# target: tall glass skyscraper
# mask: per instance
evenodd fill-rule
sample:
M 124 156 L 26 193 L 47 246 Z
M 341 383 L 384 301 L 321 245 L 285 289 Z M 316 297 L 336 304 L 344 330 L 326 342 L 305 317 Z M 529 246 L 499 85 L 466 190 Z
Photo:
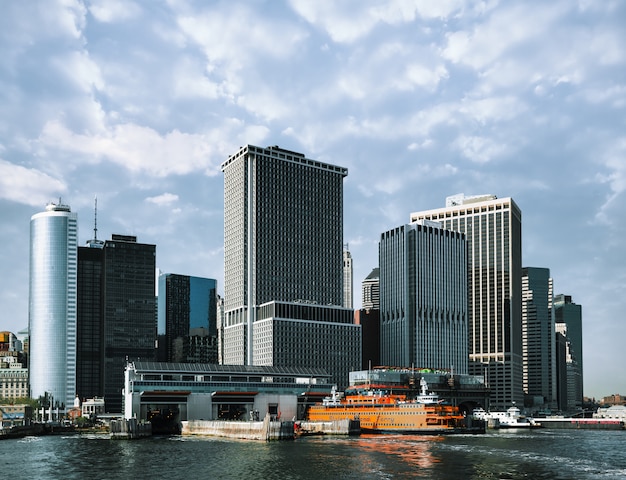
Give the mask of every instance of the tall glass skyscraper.
M 163 349 L 162 356 L 166 362 L 191 363 L 209 363 L 218 363 L 217 338 L 217 281 L 213 279 L 166 273 L 159 275 L 158 304 L 158 324 L 159 350 Z
M 464 233 L 468 244 L 469 340 L 469 374 L 474 375 L 484 375 L 491 388 L 491 409 L 506 409 L 514 403 L 523 405 L 521 305 L 522 233 L 521 211 L 512 198 L 499 199 L 493 195 L 466 197 L 462 194 L 446 198 L 446 207 L 411 214 L 410 221 L 427 220 L 439 221 L 448 229 Z
M 390 230 L 381 234 L 379 246 L 380 281 L 380 359 L 383 365 L 453 370 L 455 374 L 468 374 L 467 252 L 465 234 L 443 229 L 440 222 L 429 222 L 424 220 Z
M 522 340 L 523 362 L 523 384 L 524 392 L 527 397 L 526 405 L 533 405 L 538 408 L 547 407 L 556 408 L 557 392 L 556 378 L 555 325 L 554 313 L 552 308 L 553 294 L 553 282 L 548 268 L 526 267 L 522 269 Z
M 78 230 L 76 213 L 71 213 L 70 205 L 49 203 L 44 211 L 31 216 L 30 226 L 29 326 L 30 338 L 29 353 L 30 390 L 32 399 L 51 394 L 55 406 L 67 408 L 73 406 L 75 395 L 76 355 L 77 262 L 77 244 Z
M 573 411 L 582 408 L 583 392 L 583 346 L 582 323 L 582 307 L 572 301 L 571 295 L 558 294 L 554 298 L 555 323 L 566 336 L 568 349 L 566 363 L 567 361 L 567 402 L 565 402 L 568 410 Z

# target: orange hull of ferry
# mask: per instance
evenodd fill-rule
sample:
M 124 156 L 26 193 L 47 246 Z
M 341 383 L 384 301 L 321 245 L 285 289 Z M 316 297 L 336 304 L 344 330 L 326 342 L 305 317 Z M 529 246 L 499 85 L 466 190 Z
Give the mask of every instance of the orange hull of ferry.
M 471 428 L 466 427 L 466 420 L 456 407 L 438 404 L 427 404 L 416 402 L 406 401 L 400 396 L 391 395 L 379 397 L 365 395 L 348 396 L 338 404 L 318 404 L 310 407 L 308 413 L 308 420 L 312 422 L 325 422 L 343 420 L 359 420 L 362 433 L 405 433 L 428 434 L 457 433 L 475 433 L 484 431 L 484 426 Z

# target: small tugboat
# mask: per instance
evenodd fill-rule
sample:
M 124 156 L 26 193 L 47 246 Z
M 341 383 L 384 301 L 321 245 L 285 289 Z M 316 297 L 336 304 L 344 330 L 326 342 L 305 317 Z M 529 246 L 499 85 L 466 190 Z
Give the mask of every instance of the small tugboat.
M 420 394 L 410 399 L 406 389 L 382 385 L 369 385 L 348 388 L 343 396 L 335 391 L 320 404 L 311 406 L 308 411 L 308 420 L 312 422 L 323 422 L 343 420 L 359 420 L 362 433 L 442 434 L 463 433 L 485 433 L 484 421 L 476 421 L 472 424 L 470 419 L 465 417 L 457 407 L 445 404 L 436 394 L 428 392 L 426 382 L 422 376 L 420 383 Z
M 503 412 L 497 411 L 487 413 L 482 409 L 477 409 L 473 411 L 473 416 L 478 419 L 484 419 L 491 428 L 538 428 L 542 426 L 541 424 L 531 417 L 522 416 L 519 407 L 513 406 Z

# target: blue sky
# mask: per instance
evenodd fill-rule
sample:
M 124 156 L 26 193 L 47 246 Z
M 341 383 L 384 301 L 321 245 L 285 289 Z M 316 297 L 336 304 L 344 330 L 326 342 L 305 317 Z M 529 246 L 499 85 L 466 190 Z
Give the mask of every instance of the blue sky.
M 445 206 L 445 196 L 461 193 L 513 197 L 523 212 L 523 266 L 550 268 L 556 292 L 570 295 L 583 308 L 585 394 L 597 397 L 626 391 L 623 352 L 626 326 L 626 3 L 618 0 L 480 1 L 342 0 L 338 1 L 278 0 L 223 1 L 36 0 L 2 3 L 0 22 L 0 329 L 17 332 L 27 326 L 29 220 L 49 202 L 61 197 L 78 213 L 80 245 L 93 237 L 93 202 L 98 197 L 98 239 L 109 239 L 112 233 L 136 235 L 140 242 L 157 244 L 157 265 L 162 271 L 215 278 L 223 292 L 223 178 L 219 165 L 243 144 L 276 145 L 350 169 L 344 184 L 344 242 L 349 244 L 355 264 L 355 304 L 360 307 L 360 283 L 376 264 L 380 233 L 408 222 L 411 212 Z

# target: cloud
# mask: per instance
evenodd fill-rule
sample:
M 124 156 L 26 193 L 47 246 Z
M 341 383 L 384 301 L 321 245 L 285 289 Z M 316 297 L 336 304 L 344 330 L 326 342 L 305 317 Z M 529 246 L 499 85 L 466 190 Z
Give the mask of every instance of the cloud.
M 67 187 L 63 181 L 52 177 L 43 172 L 35 169 L 31 169 L 0 159 L 0 197 L 7 200 L 32 206 L 40 206 L 44 205 L 52 199 L 67 191 Z
M 97 21 L 105 23 L 110 23 L 128 20 L 137 16 L 141 13 L 141 9 L 136 3 L 129 0 L 90 0 L 88 7 L 89 11 Z
M 163 135 L 148 127 L 131 124 L 119 124 L 102 133 L 94 134 L 79 134 L 71 131 L 59 121 L 51 121 L 46 124 L 38 141 L 46 148 L 59 150 L 74 155 L 79 155 L 93 162 L 105 159 L 121 166 L 132 172 L 157 177 L 165 177 L 169 175 L 181 175 L 196 171 L 201 171 L 209 175 L 216 175 L 219 171 L 219 163 L 214 158 L 219 151 L 214 145 L 213 138 L 200 134 L 186 134 L 175 129 Z
M 146 201 L 153 204 L 161 206 L 168 206 L 172 204 L 177 202 L 179 199 L 178 195 L 166 192 L 158 196 L 146 198 Z
M 290 4 L 294 11 L 308 22 L 326 32 L 335 43 L 352 43 L 369 35 L 378 24 L 397 25 L 413 22 L 419 16 L 426 19 L 441 18 L 447 18 L 463 8 L 464 2 L 460 0 L 439 0 L 435 2 L 430 2 L 398 0 L 381 0 L 364 3 L 359 0 L 336 2 L 314 2 L 306 0 L 290 0 Z
M 498 157 L 507 150 L 505 146 L 494 141 L 488 138 L 476 136 L 467 136 L 463 135 L 455 140 L 454 145 L 466 157 L 474 162 L 481 163 L 487 163 Z

